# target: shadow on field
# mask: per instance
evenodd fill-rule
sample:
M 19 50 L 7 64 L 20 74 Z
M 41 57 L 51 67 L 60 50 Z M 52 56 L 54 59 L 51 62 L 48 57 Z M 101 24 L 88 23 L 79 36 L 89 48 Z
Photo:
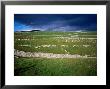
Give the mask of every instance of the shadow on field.
M 29 70 L 30 69 L 31 69 L 36 65 L 34 65 L 27 67 L 23 68 L 19 68 L 14 70 L 14 76 L 19 75 L 19 74 Z

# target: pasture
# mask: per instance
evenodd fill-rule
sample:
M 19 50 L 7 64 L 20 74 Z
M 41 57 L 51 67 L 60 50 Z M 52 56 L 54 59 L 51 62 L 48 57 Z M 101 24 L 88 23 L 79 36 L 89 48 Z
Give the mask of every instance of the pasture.
M 95 32 L 51 32 L 43 31 L 40 31 L 36 32 L 15 32 L 14 35 L 14 47 L 15 51 L 14 70 L 14 75 L 17 76 L 96 76 L 97 74 L 97 33 Z M 16 52 L 16 50 L 20 51 L 21 52 Z M 38 55 L 37 57 L 35 56 Z

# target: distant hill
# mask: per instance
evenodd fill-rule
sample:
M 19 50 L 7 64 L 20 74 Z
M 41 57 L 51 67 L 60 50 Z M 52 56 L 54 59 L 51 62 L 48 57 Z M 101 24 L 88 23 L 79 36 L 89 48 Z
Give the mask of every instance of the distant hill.
M 41 30 L 31 30 L 31 32 L 34 32 L 39 31 Z
M 41 30 L 24 30 L 22 31 L 15 31 L 18 32 L 37 32 Z

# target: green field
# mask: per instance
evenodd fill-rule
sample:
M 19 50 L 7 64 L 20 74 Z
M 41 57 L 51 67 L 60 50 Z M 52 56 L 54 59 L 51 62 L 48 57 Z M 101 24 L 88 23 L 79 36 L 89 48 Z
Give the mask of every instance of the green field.
M 18 56 L 20 57 L 15 57 L 14 66 L 14 75 L 17 76 L 67 76 L 65 75 L 72 76 L 96 76 L 97 74 L 97 33 L 95 32 L 48 32 L 41 31 L 37 32 L 15 32 L 14 35 L 14 49 L 28 53 L 28 52 L 35 53 L 49 53 L 58 54 L 62 54 L 67 55 L 65 54 L 73 55 L 77 54 L 83 56 L 87 55 L 87 58 L 58 58 L 52 57 L 54 58 L 38 57 L 26 57 Z

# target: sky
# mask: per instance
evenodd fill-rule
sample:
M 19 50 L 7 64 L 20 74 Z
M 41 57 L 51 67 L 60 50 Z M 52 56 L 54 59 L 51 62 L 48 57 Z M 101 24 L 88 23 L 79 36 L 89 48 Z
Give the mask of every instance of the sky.
M 97 31 L 97 14 L 14 14 L 14 31 L 28 31 L 33 30 L 48 31 Z

